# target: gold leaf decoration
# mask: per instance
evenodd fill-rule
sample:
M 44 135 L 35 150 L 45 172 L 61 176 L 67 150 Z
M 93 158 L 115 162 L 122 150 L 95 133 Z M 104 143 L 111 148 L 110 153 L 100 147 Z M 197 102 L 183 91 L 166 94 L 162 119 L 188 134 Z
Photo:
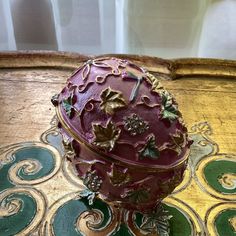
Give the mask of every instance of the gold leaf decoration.
M 107 151 L 111 151 L 114 147 L 116 142 L 120 135 L 121 130 L 114 125 L 110 120 L 104 128 L 102 125 L 98 124 L 93 124 L 93 130 L 95 137 L 93 144 L 100 148 L 101 148 Z
M 146 74 L 148 79 L 152 86 L 151 90 L 158 93 L 164 89 L 158 78 L 157 78 L 153 75 L 151 73 L 147 72 Z
M 110 173 L 108 173 L 108 175 L 112 184 L 115 186 L 120 186 L 130 181 L 130 176 L 127 171 L 129 170 L 126 168 L 122 170 L 117 167 L 117 166 L 113 164 L 112 167 L 112 169 Z
M 126 192 L 123 196 L 124 198 L 128 198 L 129 200 L 130 201 L 135 204 L 146 203 L 148 202 L 150 189 L 130 189 L 126 191 Z
M 179 131 L 175 134 L 173 134 L 172 139 L 174 143 L 178 146 L 182 147 L 186 146 L 187 142 L 187 139 L 185 134 L 180 131 Z
M 161 235 L 165 236 L 169 235 L 170 231 L 169 219 L 173 218 L 172 217 L 168 211 L 164 209 L 163 205 L 161 204 L 159 204 L 154 211 L 149 214 L 145 214 L 142 220 L 142 223 L 140 227 L 145 233 L 145 235 Z
M 181 153 L 182 149 L 182 148 L 186 146 L 188 141 L 186 135 L 179 131 L 177 133 L 172 135 L 171 138 L 172 142 L 171 144 L 167 146 L 167 148 L 176 152 L 179 154 Z
M 108 114 L 113 115 L 115 110 L 123 107 L 126 106 L 126 103 L 123 97 L 121 92 L 113 90 L 109 87 L 108 88 L 104 90 L 101 94 L 101 100 L 102 100 L 100 104 L 101 110 L 105 111 Z

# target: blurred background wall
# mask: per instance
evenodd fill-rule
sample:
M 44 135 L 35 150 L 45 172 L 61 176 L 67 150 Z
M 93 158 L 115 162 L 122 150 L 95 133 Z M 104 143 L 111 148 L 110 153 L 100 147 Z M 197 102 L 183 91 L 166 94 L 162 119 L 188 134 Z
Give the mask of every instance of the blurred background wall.
M 231 59 L 236 59 L 236 0 L 0 0 L 0 50 L 50 50 L 71 51 L 86 54 L 121 53 L 151 55 L 166 58 L 189 57 L 207 57 Z

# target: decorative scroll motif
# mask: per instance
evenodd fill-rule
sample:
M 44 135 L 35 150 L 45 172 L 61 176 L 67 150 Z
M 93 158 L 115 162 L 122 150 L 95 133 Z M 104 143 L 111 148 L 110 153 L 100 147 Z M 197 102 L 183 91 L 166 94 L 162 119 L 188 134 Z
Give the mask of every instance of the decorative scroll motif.
M 222 202 L 213 206 L 212 208 L 208 210 L 206 220 L 206 224 L 209 231 L 212 235 L 227 236 L 234 236 L 236 232 L 235 227 L 236 210 L 236 206 L 234 200 L 233 202 L 227 201 L 229 202 Z
M 82 74 L 82 79 L 83 81 L 87 81 L 88 77 L 90 73 L 91 67 L 92 66 L 103 68 L 111 69 L 111 74 L 116 74 L 116 68 L 115 68 L 111 65 L 106 62 L 102 61 L 110 58 L 98 58 L 96 59 L 92 59 L 87 61 L 85 64 L 80 67 L 76 73 L 80 71 L 83 67 Z M 107 74 L 106 77 L 108 76 Z
M 230 190 L 236 189 L 236 174 L 234 173 L 227 173 L 223 174 L 220 178 L 219 176 L 218 179 L 219 182 L 222 186 L 223 187 L 226 189 L 232 189 Z
M 93 100 L 90 100 L 85 104 L 84 109 L 85 111 L 89 112 L 93 111 L 94 107 Z
M 118 167 L 114 164 L 112 164 L 111 172 L 109 173 L 108 174 L 110 178 L 111 183 L 115 186 L 123 186 L 121 185 L 125 184 L 131 180 L 131 178 L 128 172 L 128 168 L 125 168 L 125 170 L 122 166 L 122 169 Z
M 30 189 L 24 186 L 25 187 L 20 187 L 10 188 L 5 190 L 0 193 L 0 235 L 6 236 L 11 235 L 28 235 L 40 224 L 43 217 L 45 213 L 46 208 L 46 204 L 44 198 L 41 193 L 36 190 L 32 188 Z
M 108 76 L 113 75 L 113 76 L 117 76 L 121 75 L 121 69 L 120 71 L 119 67 L 126 67 L 126 62 L 122 60 L 118 59 L 116 60 L 118 65 L 114 66 L 107 63 L 101 62 L 105 59 L 103 58 L 97 58 L 99 59 L 94 59 L 94 61 L 93 65 L 97 67 L 103 67 L 104 69 L 104 66 L 110 69 L 112 71 L 102 76 L 100 76 L 100 75 L 95 78 L 95 81 L 100 84 L 105 83 Z
M 209 122 L 201 122 L 199 123 L 198 123 L 194 125 L 191 127 L 191 131 L 197 133 L 201 133 L 203 135 L 211 135 L 212 133 L 212 129 L 208 123 Z
M 107 151 L 111 151 L 114 147 L 116 142 L 118 139 L 120 135 L 121 130 L 114 125 L 110 120 L 104 128 L 102 125 L 98 124 L 93 124 L 93 130 L 95 138 L 93 142 L 94 145 Z
M 88 81 L 89 76 L 92 66 L 99 68 L 107 69 L 109 72 L 104 75 L 100 75 L 96 76 L 95 81 L 97 83 L 101 84 L 106 82 L 107 77 L 113 75 L 113 76 L 117 76 L 121 75 L 121 70 L 118 68 L 122 67 L 122 68 L 126 67 L 127 63 L 126 61 L 119 59 L 115 60 L 117 61 L 117 65 L 115 66 L 108 63 L 110 62 L 104 62 L 104 60 L 109 59 L 111 59 L 109 57 L 107 58 L 97 58 L 89 60 L 78 69 L 74 75 L 80 71 L 82 70 L 82 81 L 85 83 L 81 85 L 80 84 L 78 92 L 84 92 L 85 88 L 92 82 L 90 81 Z
M 76 227 L 78 230 L 83 232 L 84 230 L 86 233 L 87 229 L 86 228 L 87 228 L 91 230 L 92 231 L 97 231 L 100 227 L 104 220 L 104 216 L 102 212 L 103 211 L 96 210 L 92 210 L 94 211 L 89 211 L 81 214 L 78 219 L 76 223 Z M 87 225 L 87 227 L 85 227 L 85 223 L 84 225 L 85 222 Z
M 147 96 L 146 95 L 142 95 L 140 100 L 142 100 L 136 104 L 139 105 L 144 105 L 150 108 L 158 107 L 162 106 L 160 104 L 156 103 L 151 103 L 150 98 Z
M 125 106 L 126 106 L 126 103 L 123 97 L 121 92 L 113 90 L 109 87 L 108 88 L 104 90 L 101 94 L 101 99 L 100 108 L 105 112 L 110 115 L 113 115 L 115 111 L 116 110 Z
M 0 217 L 5 217 L 17 214 L 21 208 L 23 203 L 20 199 L 12 199 L 10 200 L 6 198 L 1 202 L 0 209 Z
M 26 159 L 28 160 L 23 160 L 16 164 L 11 166 L 11 167 L 9 170 L 9 179 L 13 181 L 12 182 L 19 184 L 24 184 L 25 182 L 26 181 L 22 180 L 20 175 L 19 172 L 21 170 L 23 175 L 33 175 L 39 172 L 43 167 L 39 161 L 31 159 Z
M 27 143 L 23 143 L 15 144 L 0 148 L 0 229 L 0 235 L 8 236 L 9 235 L 29 235 L 36 229 L 41 222 L 46 210 L 46 205 L 45 198 L 41 191 L 37 190 L 34 186 L 43 183 L 53 177 L 59 170 L 61 162 L 61 157 L 58 151 L 50 145 L 37 142 L 29 142 Z
M 83 81 L 87 80 L 87 78 L 90 72 L 91 66 L 93 63 L 93 61 L 92 60 L 88 60 L 84 66 L 82 72 L 82 79 Z
M 236 156 L 232 155 L 217 155 L 211 156 L 206 158 L 200 162 L 196 172 L 196 176 L 201 187 L 202 185 L 204 189 L 211 194 L 221 199 L 236 200 L 236 189 L 234 181 L 235 181 L 234 177 L 236 174 Z M 225 180 L 224 177 L 229 177 Z M 228 174 L 231 173 L 231 176 Z
M 92 81 L 90 82 L 85 83 L 87 84 L 82 84 L 77 87 L 78 88 L 78 92 L 81 93 L 83 93 L 87 91 L 92 84 L 94 84 L 94 82 Z
M 158 159 L 160 155 L 160 153 L 157 146 L 156 147 L 156 142 L 155 137 L 153 134 L 149 136 L 146 143 L 142 149 L 138 151 L 139 153 L 139 158 L 142 159 L 147 158 L 154 159 Z
M 7 155 L 11 155 L 12 162 L 8 162 L 2 166 L 0 173 L 0 178 L 6 186 L 12 186 L 12 184 L 27 185 L 29 184 L 32 185 L 41 183 L 50 178 L 56 174 L 60 167 L 61 159 L 60 155 L 56 149 L 51 146 L 39 143 L 26 143 L 25 145 L 19 146 L 15 149 L 14 149 L 7 153 Z M 4 170 L 9 174 L 6 177 Z M 0 184 L 0 191 L 2 188 Z
M 127 117 L 124 118 L 124 129 L 126 130 L 133 136 L 140 134 L 142 134 L 147 130 L 149 129 L 148 122 L 145 121 L 136 114 L 132 114 L 131 116 Z

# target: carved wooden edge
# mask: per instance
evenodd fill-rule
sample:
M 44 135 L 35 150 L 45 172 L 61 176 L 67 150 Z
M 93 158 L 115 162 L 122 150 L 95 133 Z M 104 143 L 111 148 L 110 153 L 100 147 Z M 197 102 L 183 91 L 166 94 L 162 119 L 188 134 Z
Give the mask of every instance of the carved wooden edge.
M 196 76 L 200 75 L 218 77 L 225 77 L 232 78 L 236 79 L 236 60 L 217 59 L 209 58 L 182 58 L 180 59 L 176 59 L 172 60 L 175 74 L 176 77 L 191 76 Z
M 7 52 L 0 52 L 0 69 L 7 68 L 13 69 L 16 68 L 30 68 L 37 67 L 37 68 L 41 67 L 67 69 L 74 69 L 78 67 L 81 63 L 82 62 L 87 60 L 91 57 L 90 56 L 82 55 L 83 54 L 65 52 L 47 51 L 11 51 Z
M 165 75 L 170 79 L 174 79 L 186 76 L 196 76 L 201 75 L 208 76 L 233 78 L 236 79 L 236 60 L 213 59 L 209 58 L 192 58 L 170 59 L 162 59 L 157 57 L 125 54 L 106 54 L 94 56 L 95 55 L 85 55 L 77 53 L 50 51 L 10 51 L 8 52 L 0 52 L 0 69 L 9 68 L 13 69 L 16 68 L 38 68 L 42 67 L 49 68 L 56 68 L 72 70 L 78 68 L 79 65 L 89 59 L 101 56 L 105 57 L 109 56 L 113 56 L 124 59 L 130 60 L 144 67 L 150 72 Z

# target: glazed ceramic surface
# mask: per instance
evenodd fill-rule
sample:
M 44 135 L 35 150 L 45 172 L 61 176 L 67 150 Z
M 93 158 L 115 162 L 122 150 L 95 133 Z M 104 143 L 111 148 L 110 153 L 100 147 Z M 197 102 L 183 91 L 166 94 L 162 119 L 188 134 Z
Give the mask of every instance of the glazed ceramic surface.
M 59 127 L 63 136 L 64 143 L 68 151 L 67 154 L 87 188 L 93 192 L 99 193 L 102 198 L 120 204 L 125 208 L 146 211 L 153 209 L 162 199 L 172 192 L 177 185 L 181 183 L 188 158 L 190 142 L 187 136 L 187 130 L 184 124 L 176 102 L 170 93 L 163 88 L 158 78 L 147 72 L 142 68 L 128 61 L 115 58 L 98 58 L 88 61 L 83 65 L 68 79 L 67 84 L 59 95 L 53 97 L 52 102 L 57 108 L 57 114 L 60 122 Z

